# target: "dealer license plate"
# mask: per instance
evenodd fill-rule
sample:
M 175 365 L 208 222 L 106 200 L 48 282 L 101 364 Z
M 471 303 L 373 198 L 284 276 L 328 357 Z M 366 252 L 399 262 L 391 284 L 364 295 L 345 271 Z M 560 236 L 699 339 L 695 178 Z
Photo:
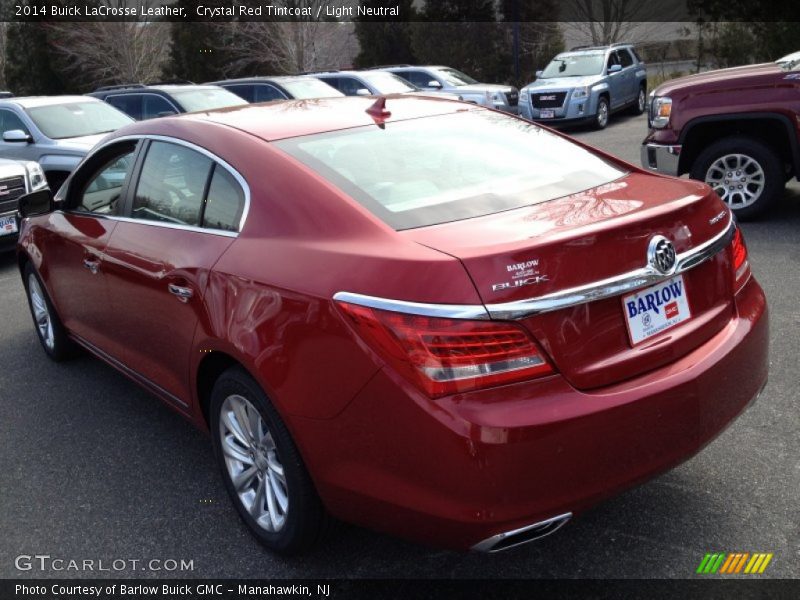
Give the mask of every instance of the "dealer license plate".
M 18 230 L 16 219 L 13 215 L 10 216 L 0 217 L 0 236 L 13 234 L 17 232 Z
M 555 111 L 553 110 L 541 110 L 540 113 L 540 118 L 554 118 L 555 116 Z
M 637 345 L 652 337 L 664 332 L 691 318 L 690 310 L 683 276 L 680 275 L 623 297 L 622 304 L 630 341 L 633 346 Z

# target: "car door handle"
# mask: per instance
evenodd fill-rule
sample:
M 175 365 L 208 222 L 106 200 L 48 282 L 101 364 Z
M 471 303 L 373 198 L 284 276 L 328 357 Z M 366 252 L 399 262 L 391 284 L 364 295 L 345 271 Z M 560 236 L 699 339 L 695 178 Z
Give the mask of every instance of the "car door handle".
M 176 296 L 181 302 L 186 302 L 193 297 L 193 290 L 188 287 L 180 286 L 173 284 L 168 284 L 168 291 L 172 294 Z
M 97 274 L 99 267 L 99 261 L 94 260 L 87 258 L 83 258 L 83 266 L 89 270 L 93 274 Z

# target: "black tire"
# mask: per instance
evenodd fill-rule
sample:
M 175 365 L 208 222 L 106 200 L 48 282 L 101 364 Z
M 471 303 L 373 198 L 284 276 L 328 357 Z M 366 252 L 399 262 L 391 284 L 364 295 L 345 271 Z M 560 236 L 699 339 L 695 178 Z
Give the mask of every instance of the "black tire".
M 271 551 L 282 554 L 299 554 L 307 551 L 317 544 L 329 528 L 330 521 L 299 453 L 285 424 L 257 382 L 242 367 L 233 367 L 222 374 L 214 384 L 210 401 L 210 425 L 214 451 L 228 494 L 244 522 L 259 541 Z M 236 489 L 223 452 L 222 413 L 226 398 L 241 397 L 256 409 L 274 442 L 274 456 L 283 471 L 288 508 L 283 516 L 285 520 L 278 531 L 270 531 L 259 523 L 244 504 Z M 254 488 L 268 481 L 269 470 L 263 467 L 265 472 L 252 477 Z M 261 518 L 269 519 L 268 510 Z M 257 497 L 258 491 L 252 490 Z
M 746 220 L 757 218 L 770 208 L 782 195 L 786 180 L 783 165 L 779 157 L 770 147 L 755 139 L 744 136 L 731 136 L 717 141 L 701 152 L 694 162 L 690 174 L 691 178 L 709 183 L 734 212 L 739 219 Z M 712 165 L 726 157 L 736 155 L 749 158 L 760 168 L 763 174 L 763 184 L 756 198 L 746 205 L 741 201 L 742 195 L 738 190 L 742 185 L 749 190 L 748 185 L 753 185 L 736 178 L 740 172 L 733 168 L 729 173 L 733 176 L 726 186 L 725 180 L 715 182 L 714 177 L 728 175 L 720 169 L 711 172 Z M 744 177 L 748 175 L 747 171 L 742 171 Z M 744 204 L 737 208 L 736 204 Z M 731 194 L 730 198 L 725 194 Z
M 598 103 L 593 123 L 594 129 L 601 130 L 606 128 L 610 119 L 610 107 L 608 99 L 606 96 L 602 96 L 598 99 Z
M 30 262 L 27 262 L 23 270 L 23 280 L 29 307 L 34 323 L 34 328 L 44 351 L 50 359 L 56 362 L 60 362 L 76 355 L 77 348 L 68 335 L 57 313 L 54 308 L 40 277 Z M 46 335 L 42 330 L 37 319 L 37 309 L 33 306 L 40 301 L 44 303 L 49 321 L 49 327 L 45 327 Z
M 633 105 L 629 108 L 629 113 L 633 115 L 639 115 L 643 114 L 646 110 L 647 106 L 647 94 L 646 87 L 644 84 L 640 84 L 636 99 Z

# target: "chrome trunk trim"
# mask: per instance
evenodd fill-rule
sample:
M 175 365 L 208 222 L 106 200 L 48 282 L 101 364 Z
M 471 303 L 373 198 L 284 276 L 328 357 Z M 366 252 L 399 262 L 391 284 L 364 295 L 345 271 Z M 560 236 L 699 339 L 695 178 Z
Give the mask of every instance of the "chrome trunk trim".
M 483 305 L 435 304 L 386 299 L 377 297 L 347 292 L 337 292 L 332 298 L 337 301 L 383 310 L 423 316 L 460 319 L 489 319 L 489 314 Z

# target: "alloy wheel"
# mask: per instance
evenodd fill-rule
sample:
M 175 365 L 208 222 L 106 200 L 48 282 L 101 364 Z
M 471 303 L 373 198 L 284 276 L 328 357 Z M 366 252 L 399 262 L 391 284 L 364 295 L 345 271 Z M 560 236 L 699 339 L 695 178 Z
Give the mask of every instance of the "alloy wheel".
M 53 350 L 55 343 L 55 338 L 52 320 L 46 299 L 41 287 L 36 276 L 31 273 L 28 279 L 28 291 L 31 304 L 33 310 L 36 327 L 43 342 L 48 349 Z
M 240 502 L 260 527 L 269 532 L 278 532 L 285 526 L 289 509 L 289 493 L 283 466 L 277 453 L 275 441 L 259 411 L 244 396 L 233 394 L 224 399 L 221 409 L 219 425 L 220 441 L 226 469 Z
M 640 88 L 638 98 L 638 113 L 644 113 L 646 106 L 646 96 L 644 88 Z
M 715 160 L 708 169 L 704 179 L 730 208 L 735 209 L 747 207 L 757 202 L 765 187 L 765 176 L 762 166 L 751 157 L 743 154 L 727 154 Z
M 607 125 L 609 115 L 608 110 L 608 105 L 604 102 L 600 102 L 598 106 L 596 120 L 597 118 L 597 125 L 602 128 Z

